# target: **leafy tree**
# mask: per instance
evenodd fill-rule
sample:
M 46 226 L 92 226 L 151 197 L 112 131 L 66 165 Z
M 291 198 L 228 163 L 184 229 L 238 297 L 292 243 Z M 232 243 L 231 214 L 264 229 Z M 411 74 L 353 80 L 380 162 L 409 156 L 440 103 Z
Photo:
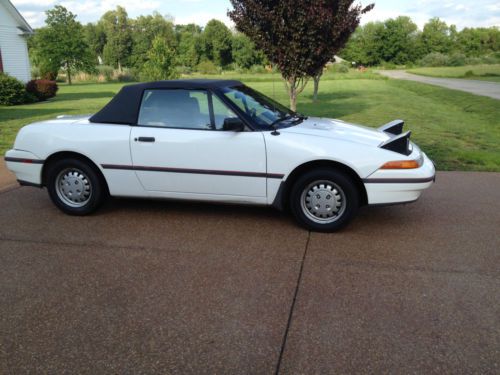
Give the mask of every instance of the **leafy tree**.
M 104 29 L 106 36 L 106 44 L 103 49 L 104 60 L 106 64 L 116 67 L 121 71 L 123 66 L 127 64 L 132 48 L 132 31 L 126 10 L 122 6 L 117 6 L 116 10 L 106 12 L 101 18 L 99 22 Z
M 492 27 L 490 28 L 465 28 L 457 34 L 458 43 L 460 50 L 468 56 L 477 57 L 488 53 L 500 51 L 500 29 L 497 27 Z
M 383 42 L 382 38 L 384 33 L 384 24 L 381 22 L 370 22 L 365 25 L 358 27 L 354 34 L 353 33 L 345 47 L 340 53 L 343 58 L 361 65 L 376 65 L 382 63 L 381 46 Z
M 432 52 L 437 52 L 447 54 L 451 52 L 453 48 L 453 42 L 451 38 L 452 32 L 452 28 L 438 18 L 432 18 L 425 24 L 422 32 L 419 37 L 422 49 L 422 54 L 426 55 Z
M 91 52 L 84 38 L 83 27 L 76 19 L 75 15 L 62 6 L 57 5 L 52 9 L 47 11 L 46 26 L 37 30 L 33 42 L 34 47 L 32 52 L 34 59 L 38 63 L 43 76 L 49 73 L 56 76 L 49 77 L 55 79 L 60 66 L 66 71 L 68 83 L 72 84 L 72 72 L 76 70 L 92 71 L 94 68 L 94 63 Z
M 360 5 L 353 6 L 354 0 L 317 0 L 315 3 L 320 9 L 321 16 L 317 18 L 313 22 L 309 24 L 310 31 L 316 35 L 312 57 L 316 62 L 316 66 L 312 68 L 310 74 L 313 78 L 314 82 L 314 89 L 313 100 L 316 102 L 319 88 L 319 82 L 324 70 L 325 65 L 334 58 L 334 56 L 340 49 L 344 47 L 350 36 L 359 24 L 361 15 L 371 10 L 374 5 L 372 4 L 364 8 Z
M 207 58 L 216 64 L 222 67 L 226 66 L 232 62 L 231 49 L 232 51 L 232 34 L 225 24 L 220 21 L 214 19 L 208 22 L 203 32 L 203 38 L 204 52 Z
M 194 68 L 199 64 L 203 53 L 202 36 L 202 29 L 198 25 L 192 24 L 186 25 L 176 25 L 175 30 L 177 37 L 177 60 L 178 64 L 185 67 Z
M 317 25 L 328 26 L 323 13 L 329 8 L 326 1 L 304 0 L 277 0 L 273 1 L 253 0 L 231 0 L 234 9 L 228 13 L 239 31 L 244 33 L 265 53 L 269 60 L 279 68 L 285 83 L 290 99 L 290 106 L 292 110 L 296 110 L 297 97 L 306 86 L 309 76 L 324 66 L 324 60 L 317 57 L 326 55 L 331 58 L 331 51 L 326 49 L 318 53 L 318 41 L 324 37 L 317 32 L 322 28 Z M 333 11 L 326 17 L 330 22 L 343 20 L 335 18 L 340 5 L 346 3 L 338 0 L 332 7 Z
M 389 19 L 384 22 L 384 30 L 380 39 L 382 42 L 379 47 L 381 56 L 384 61 L 391 62 L 395 64 L 404 64 L 416 61 L 420 57 L 417 46 L 418 31 L 418 27 L 409 17 L 401 16 L 394 19 Z
M 94 23 L 88 23 L 84 28 L 84 36 L 86 41 L 89 46 L 94 58 L 94 62 L 98 63 L 102 61 L 103 51 L 107 41 L 106 38 L 106 34 L 102 23 L 92 24 Z
M 153 41 L 150 49 L 147 54 L 147 60 L 144 65 L 143 72 L 144 77 L 149 80 L 163 80 L 175 78 L 177 76 L 175 66 L 175 52 L 169 45 L 163 36 L 156 36 Z
M 256 48 L 255 44 L 244 34 L 239 33 L 234 35 L 232 41 L 232 55 L 235 63 L 241 68 L 248 69 L 255 65 L 263 65 L 265 61 L 265 57 L 264 53 L 260 50 Z
M 132 36 L 132 44 L 131 53 L 128 60 L 130 65 L 140 70 L 147 59 L 148 51 L 151 49 L 153 40 L 157 37 L 163 38 L 170 48 L 174 48 L 177 42 L 172 22 L 168 20 L 163 16 L 156 12 L 153 15 L 141 16 L 131 22 Z

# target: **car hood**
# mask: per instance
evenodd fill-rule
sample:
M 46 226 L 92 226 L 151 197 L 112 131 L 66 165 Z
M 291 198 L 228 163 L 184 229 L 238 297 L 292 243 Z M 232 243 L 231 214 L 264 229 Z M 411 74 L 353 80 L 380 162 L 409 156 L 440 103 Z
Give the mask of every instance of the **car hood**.
M 389 139 L 391 137 L 384 132 L 371 128 L 365 127 L 360 125 L 352 124 L 336 119 L 332 119 L 309 117 L 308 119 L 297 125 L 279 130 L 283 132 L 336 139 L 358 143 L 377 147 L 383 142 Z

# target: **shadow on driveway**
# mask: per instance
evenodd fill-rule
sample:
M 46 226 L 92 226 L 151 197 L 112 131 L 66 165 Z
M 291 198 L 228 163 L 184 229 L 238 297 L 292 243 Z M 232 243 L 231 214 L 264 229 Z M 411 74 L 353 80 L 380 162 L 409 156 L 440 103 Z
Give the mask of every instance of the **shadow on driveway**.
M 113 373 L 239 373 L 274 374 L 278 368 L 283 373 L 498 373 L 500 334 L 500 253 L 499 174 L 475 173 L 439 173 L 437 184 L 413 205 L 362 209 L 359 217 L 345 230 L 336 234 L 310 233 L 297 227 L 287 215 L 266 208 L 210 205 L 206 204 L 115 199 L 97 214 L 87 217 L 66 217 L 51 205 L 45 190 L 22 188 L 0 193 L 0 373 L 40 372 Z

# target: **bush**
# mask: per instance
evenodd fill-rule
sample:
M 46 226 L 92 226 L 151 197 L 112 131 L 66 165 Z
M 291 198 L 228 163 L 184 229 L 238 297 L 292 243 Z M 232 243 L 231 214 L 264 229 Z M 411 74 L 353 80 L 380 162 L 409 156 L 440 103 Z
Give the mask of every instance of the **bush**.
M 449 57 L 446 55 L 438 52 L 434 52 L 427 55 L 420 60 L 420 65 L 430 67 L 448 66 L 449 62 Z
M 486 55 L 482 57 L 482 63 L 485 64 L 499 64 L 500 62 L 500 54 L 498 51 L 497 53 L 489 55 Z
M 398 65 L 397 65 L 394 63 L 389 61 L 389 62 L 384 61 L 381 63 L 381 67 L 386 70 L 394 70 L 398 69 Z
M 58 71 L 54 68 L 52 68 L 44 66 L 39 66 L 39 75 L 41 79 L 43 79 L 53 81 L 57 80 L 58 75 Z
M 218 69 L 217 66 L 211 61 L 208 60 L 201 62 L 197 65 L 197 69 L 196 69 L 199 73 L 206 74 L 216 74 L 218 73 Z
M 267 73 L 267 72 L 264 66 L 260 65 L 252 65 L 250 69 L 250 72 L 256 74 L 260 74 Z
M 0 105 L 13 105 L 31 103 L 37 100 L 32 94 L 27 92 L 23 83 L 15 78 L 3 73 L 0 73 Z
M 133 82 L 137 81 L 137 78 L 133 70 L 128 68 L 124 68 L 123 67 L 122 72 L 116 71 L 115 74 L 115 79 L 119 82 Z
M 334 63 L 327 67 L 327 71 L 337 73 L 348 73 L 349 71 L 349 64 L 347 63 Z
M 467 61 L 467 59 L 465 55 L 457 52 L 457 53 L 452 54 L 449 58 L 448 63 L 449 66 L 462 66 L 466 65 Z
M 193 71 L 193 69 L 191 67 L 182 65 L 180 66 L 178 66 L 175 68 L 178 76 L 183 75 L 188 75 L 192 73 Z
M 99 77 L 98 81 L 99 79 L 100 81 L 100 76 L 104 77 L 105 82 L 109 82 L 113 80 L 114 71 L 113 67 L 106 65 L 100 65 L 96 67 Z
M 40 76 L 40 69 L 36 66 L 32 65 L 31 68 L 31 75 L 32 79 L 38 79 Z
M 32 80 L 27 83 L 26 88 L 26 92 L 30 93 L 36 97 L 40 101 L 44 101 L 55 96 L 58 89 L 57 83 L 54 81 L 39 79 L 41 80 Z

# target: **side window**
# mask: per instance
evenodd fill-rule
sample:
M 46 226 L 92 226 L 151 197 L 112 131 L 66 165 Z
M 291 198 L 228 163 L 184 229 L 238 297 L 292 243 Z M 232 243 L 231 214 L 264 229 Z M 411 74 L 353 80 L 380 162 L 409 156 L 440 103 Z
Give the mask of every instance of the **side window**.
M 149 126 L 155 126 L 173 128 L 198 129 L 211 129 L 211 124 L 208 103 L 207 92 L 202 90 L 161 89 L 155 90 L 145 90 L 141 104 L 138 121 L 138 125 Z
M 212 99 L 214 115 L 215 123 L 215 130 L 222 130 L 223 128 L 224 120 L 227 118 L 234 118 L 238 116 L 231 110 L 216 96 L 212 94 Z

